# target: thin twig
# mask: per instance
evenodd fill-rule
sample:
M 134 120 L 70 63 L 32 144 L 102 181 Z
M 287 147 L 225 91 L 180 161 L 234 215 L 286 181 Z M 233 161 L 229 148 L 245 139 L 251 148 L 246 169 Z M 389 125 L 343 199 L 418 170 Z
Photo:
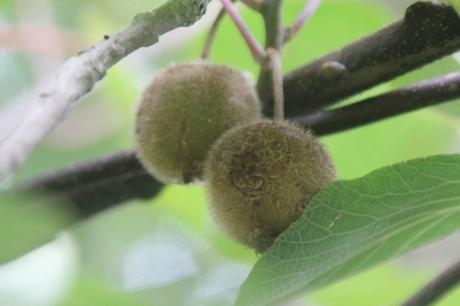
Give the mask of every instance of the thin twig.
M 226 14 L 226 12 L 225 8 L 222 8 L 219 12 L 217 16 L 211 26 L 208 34 L 206 40 L 201 57 L 204 60 L 208 60 L 210 55 L 211 50 L 214 43 L 217 32 L 221 23 L 223 19 Z
M 286 115 L 295 116 L 308 113 L 325 107 L 371 87 L 389 80 L 446 56 L 460 49 L 460 18 L 452 7 L 431 1 L 429 2 L 417 2 L 408 8 L 404 19 L 330 54 L 326 55 L 310 64 L 299 68 L 285 76 L 284 81 L 285 98 L 286 104 L 285 109 Z
M 435 301 L 440 298 L 449 291 L 460 284 L 460 261 L 459 261 L 447 269 L 434 279 L 408 300 L 401 305 L 404 306 L 424 306 L 429 305 Z
M 53 83 L 37 95 L 34 102 L 25 119 L 20 125 L 0 146 L 0 182 L 14 174 L 14 173 L 40 141 L 56 126 L 69 111 L 79 98 L 88 93 L 99 80 L 103 78 L 109 68 L 134 51 L 142 47 L 146 47 L 156 43 L 160 35 L 175 28 L 192 24 L 204 14 L 209 0 L 170 0 L 154 11 L 137 15 L 130 26 L 126 29 L 111 36 L 105 36 L 105 39 L 96 45 L 79 53 L 64 64 Z
M 284 41 L 285 43 L 292 39 L 311 17 L 316 12 L 320 5 L 322 1 L 323 0 L 309 0 L 308 4 L 305 7 L 291 26 L 285 29 Z
M 284 120 L 284 96 L 283 87 L 282 66 L 280 54 L 277 50 L 270 48 L 267 51 L 270 61 L 271 70 L 272 70 L 274 97 L 274 120 Z
M 253 35 L 251 31 L 241 17 L 236 8 L 233 4 L 231 0 L 221 0 L 222 3 L 225 9 L 234 22 L 248 46 L 254 58 L 258 63 L 262 63 L 266 57 L 266 53 L 257 40 Z
M 378 96 L 369 98 L 359 102 L 333 110 L 327 111 L 320 111 L 301 117 L 297 117 L 293 119 L 305 126 L 312 128 L 317 135 L 324 135 L 343 131 L 405 113 L 426 107 L 450 101 L 460 97 L 460 73 L 453 73 L 446 76 L 436 78 L 432 80 L 426 81 L 407 87 L 391 91 Z

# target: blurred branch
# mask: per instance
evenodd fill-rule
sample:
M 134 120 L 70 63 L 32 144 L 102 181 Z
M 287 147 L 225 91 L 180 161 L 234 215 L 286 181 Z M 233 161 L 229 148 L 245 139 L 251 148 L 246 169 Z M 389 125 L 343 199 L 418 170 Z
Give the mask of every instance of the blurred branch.
M 155 44 L 159 36 L 178 27 L 191 25 L 204 14 L 209 0 L 170 0 L 160 7 L 151 12 L 137 15 L 128 28 L 111 36 L 106 35 L 103 40 L 96 45 L 80 52 L 65 63 L 52 83 L 37 95 L 32 107 L 27 114 L 25 119 L 16 130 L 0 146 L 0 181 L 7 178 L 15 172 L 35 147 L 64 117 L 79 98 L 88 93 L 99 80 L 103 78 L 109 68 L 137 49 Z
M 447 269 L 434 279 L 408 300 L 401 305 L 404 306 L 424 306 L 429 305 L 433 302 L 441 297 L 460 283 L 460 261 L 459 261 Z
M 450 101 L 460 97 L 460 73 L 453 73 L 448 75 L 419 83 L 408 87 L 391 91 L 378 96 L 369 98 L 351 105 L 328 111 L 319 111 L 300 117 L 293 118 L 294 121 L 301 123 L 304 127 L 310 127 L 318 135 L 325 135 L 346 130 L 412 111 L 426 107 Z
M 284 80 L 286 107 L 286 114 L 292 116 L 310 112 L 319 109 L 376 85 L 384 82 L 439 59 L 460 49 L 460 19 L 452 7 L 434 2 L 417 2 L 409 7 L 406 12 L 405 18 L 381 30 L 317 60 L 286 75 Z
M 149 199 L 156 195 L 162 188 L 162 184 L 152 178 L 144 169 L 138 161 L 133 151 L 124 151 L 112 155 L 76 165 L 72 167 L 66 168 L 32 180 L 22 184 L 15 189 L 17 191 L 48 194 L 59 198 L 70 203 L 77 215 L 82 218 L 91 216 L 99 212 L 122 203 L 129 200 L 138 199 Z

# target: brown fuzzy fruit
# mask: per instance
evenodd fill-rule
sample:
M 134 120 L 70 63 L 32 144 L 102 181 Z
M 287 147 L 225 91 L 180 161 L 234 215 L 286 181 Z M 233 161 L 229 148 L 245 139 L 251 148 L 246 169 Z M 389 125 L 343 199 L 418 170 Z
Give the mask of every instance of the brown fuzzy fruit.
M 336 177 L 335 168 L 329 154 L 312 134 L 290 123 L 265 120 L 260 120 L 230 129 L 213 145 L 206 162 L 205 175 L 212 213 L 218 223 L 232 236 L 242 243 L 252 247 L 260 252 L 265 250 L 281 232 L 300 216 L 311 198 Z
M 137 153 L 142 163 L 150 173 L 160 181 L 171 183 L 187 183 L 201 178 L 203 169 L 203 163 L 211 146 L 222 133 L 238 124 L 250 122 L 260 116 L 260 103 L 254 88 L 242 73 L 227 66 L 198 62 L 173 66 L 160 72 L 146 89 L 141 100 L 137 113 L 136 132 Z

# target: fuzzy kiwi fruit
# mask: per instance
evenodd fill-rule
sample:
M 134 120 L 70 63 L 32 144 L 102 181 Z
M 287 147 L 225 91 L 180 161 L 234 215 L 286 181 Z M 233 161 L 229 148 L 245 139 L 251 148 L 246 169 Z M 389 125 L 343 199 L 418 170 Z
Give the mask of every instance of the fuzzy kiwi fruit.
M 300 216 L 311 198 L 336 177 L 335 168 L 329 154 L 311 133 L 285 121 L 258 120 L 234 128 L 226 132 L 212 147 L 206 162 L 205 175 L 211 211 L 216 221 L 235 239 L 261 252 L 271 245 L 275 238 Z
M 144 91 L 137 113 L 135 134 L 136 138 L 137 154 L 143 165 L 154 177 L 163 182 L 170 183 L 187 183 L 200 179 L 203 171 L 203 164 L 210 147 L 222 133 L 238 124 L 249 122 L 260 117 L 260 102 L 254 88 L 242 73 L 225 65 L 220 65 L 203 62 L 176 65 L 161 71 Z

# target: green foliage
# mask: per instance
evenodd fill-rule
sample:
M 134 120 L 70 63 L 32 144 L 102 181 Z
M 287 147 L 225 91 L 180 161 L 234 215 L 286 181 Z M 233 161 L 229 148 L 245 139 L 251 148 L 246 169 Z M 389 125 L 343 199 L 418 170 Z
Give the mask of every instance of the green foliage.
M 452 6 L 460 16 L 460 0 L 447 0 L 444 2 L 446 2 L 451 5 L 452 5 Z
M 94 305 L 127 306 L 153 306 L 152 304 L 142 300 L 141 298 L 133 296 L 115 289 L 103 281 L 87 277 L 83 277 L 78 279 L 68 296 L 56 306 L 71 306 Z
M 169 213 L 171 206 L 181 207 L 181 213 L 189 212 L 189 219 L 194 213 L 197 217 L 201 217 L 199 206 L 205 199 L 197 195 L 198 189 L 179 186 L 164 193 L 174 193 L 179 190 L 184 191 L 173 198 L 171 194 L 164 194 L 154 201 L 153 205 L 126 205 L 101 216 L 75 228 L 73 233 L 78 243 L 84 271 L 95 279 L 105 278 L 115 288 L 122 286 L 123 290 L 143 299 L 150 305 L 231 306 L 236 296 L 239 286 L 247 275 L 250 269 L 249 265 L 225 256 L 212 245 L 210 237 L 206 235 L 214 231 L 209 227 L 210 223 L 200 232 L 190 227 L 190 222 L 179 221 L 177 214 Z M 78 292 L 72 296 L 78 297 Z
M 20 195 L 4 195 L 0 199 L 0 222 L 1 226 L 0 235 L 0 265 L 10 260 L 14 259 L 55 238 L 56 233 L 61 230 L 70 223 L 72 219 L 70 214 L 61 208 L 59 208 L 48 198 L 42 198 L 37 195 L 26 196 Z
M 340 178 L 347 179 L 360 177 L 376 169 L 402 161 L 436 154 L 450 150 L 456 137 L 456 122 L 448 116 L 435 110 L 424 110 L 380 122 L 342 133 L 325 137 L 323 141 L 327 146 L 336 164 Z
M 339 306 L 350 305 L 355 306 L 384 305 L 399 305 L 436 275 L 436 271 L 429 269 L 421 269 L 416 265 L 411 267 L 406 264 L 400 262 L 382 265 L 359 274 L 322 289 L 315 291 L 309 296 L 308 301 L 315 305 Z M 434 304 L 437 306 L 457 306 L 460 299 L 460 290 L 451 292 Z
M 270 305 L 300 292 L 307 292 L 327 285 L 392 257 L 403 254 L 414 248 L 453 232 L 460 226 L 460 154 L 450 156 L 438 156 L 415 160 L 380 169 L 362 178 L 349 181 L 340 181 L 330 185 L 317 195 L 306 209 L 303 216 L 282 234 L 267 251 L 256 265 L 242 288 L 237 305 L 242 306 Z

